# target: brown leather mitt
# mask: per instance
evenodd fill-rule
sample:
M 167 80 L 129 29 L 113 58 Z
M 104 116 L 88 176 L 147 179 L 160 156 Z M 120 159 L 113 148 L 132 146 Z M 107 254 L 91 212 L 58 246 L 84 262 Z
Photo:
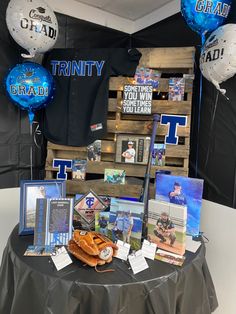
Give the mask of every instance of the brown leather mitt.
M 103 265 L 112 261 L 112 257 L 117 253 L 118 247 L 108 238 L 98 233 L 93 231 L 89 232 L 80 230 L 75 230 L 73 235 L 73 239 L 69 241 L 68 248 L 69 252 L 73 254 L 77 258 L 90 266 L 95 267 L 98 265 Z

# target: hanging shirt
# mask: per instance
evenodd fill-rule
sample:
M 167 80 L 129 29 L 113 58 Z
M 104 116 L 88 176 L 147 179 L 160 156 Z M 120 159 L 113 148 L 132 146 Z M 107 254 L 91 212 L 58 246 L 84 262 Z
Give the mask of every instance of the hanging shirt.
M 109 77 L 121 75 L 133 77 L 141 55 L 137 49 L 112 48 L 110 49 L 54 49 L 45 55 L 43 65 L 50 71 L 54 78 L 56 91 L 53 101 L 45 108 L 41 118 L 41 128 L 46 138 L 52 142 L 58 144 L 76 146 L 85 146 L 106 135 L 107 129 L 107 117 L 109 90 Z

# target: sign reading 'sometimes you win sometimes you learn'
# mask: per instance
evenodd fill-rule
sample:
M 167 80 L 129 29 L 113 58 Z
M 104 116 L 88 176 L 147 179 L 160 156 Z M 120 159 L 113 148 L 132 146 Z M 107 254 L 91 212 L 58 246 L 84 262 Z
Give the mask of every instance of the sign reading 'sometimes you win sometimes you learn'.
M 152 86 L 150 85 L 124 85 L 123 96 L 123 103 L 122 112 L 128 114 L 151 114 L 152 100 Z

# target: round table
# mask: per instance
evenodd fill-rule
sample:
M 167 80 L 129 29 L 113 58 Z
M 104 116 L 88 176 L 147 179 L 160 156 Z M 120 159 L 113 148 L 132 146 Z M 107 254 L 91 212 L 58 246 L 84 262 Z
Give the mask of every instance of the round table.
M 149 268 L 135 275 L 130 270 L 127 263 L 115 258 L 112 263 L 102 268 L 114 268 L 115 272 L 98 273 L 92 268 L 85 266 L 79 261 L 72 257 L 74 263 L 60 271 L 56 270 L 50 261 L 50 257 L 28 257 L 23 255 L 28 246 L 33 243 L 33 236 L 18 236 L 18 226 L 16 226 L 10 236 L 4 252 L 0 272 L 0 314 L 73 314 L 84 313 L 115 314 L 119 313 L 126 314 L 150 314 L 154 313 L 165 314 L 209 314 L 217 308 L 217 300 L 213 283 L 205 259 L 205 247 L 203 243 L 195 254 L 186 252 L 186 260 L 182 267 L 175 266 L 161 262 L 148 260 Z

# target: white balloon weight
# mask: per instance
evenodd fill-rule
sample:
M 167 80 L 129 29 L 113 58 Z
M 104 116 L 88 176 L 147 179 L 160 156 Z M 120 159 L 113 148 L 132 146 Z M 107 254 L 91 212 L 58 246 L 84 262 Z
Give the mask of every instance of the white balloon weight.
M 11 35 L 15 41 L 29 52 L 29 55 L 22 55 L 25 57 L 34 57 L 36 53 L 43 53 L 53 47 L 57 39 L 58 31 L 58 25 L 56 17 L 54 13 L 50 7 L 42 0 L 11 0 L 8 5 L 6 13 L 6 21 L 8 29 Z
M 223 94 L 227 93 L 225 89 L 221 89 L 219 84 L 225 81 L 235 75 L 236 71 L 236 24 L 227 24 L 220 27 L 212 33 L 205 43 L 203 47 L 201 52 L 200 63 L 200 68 L 202 73 L 204 77 L 214 84 L 219 91 Z

